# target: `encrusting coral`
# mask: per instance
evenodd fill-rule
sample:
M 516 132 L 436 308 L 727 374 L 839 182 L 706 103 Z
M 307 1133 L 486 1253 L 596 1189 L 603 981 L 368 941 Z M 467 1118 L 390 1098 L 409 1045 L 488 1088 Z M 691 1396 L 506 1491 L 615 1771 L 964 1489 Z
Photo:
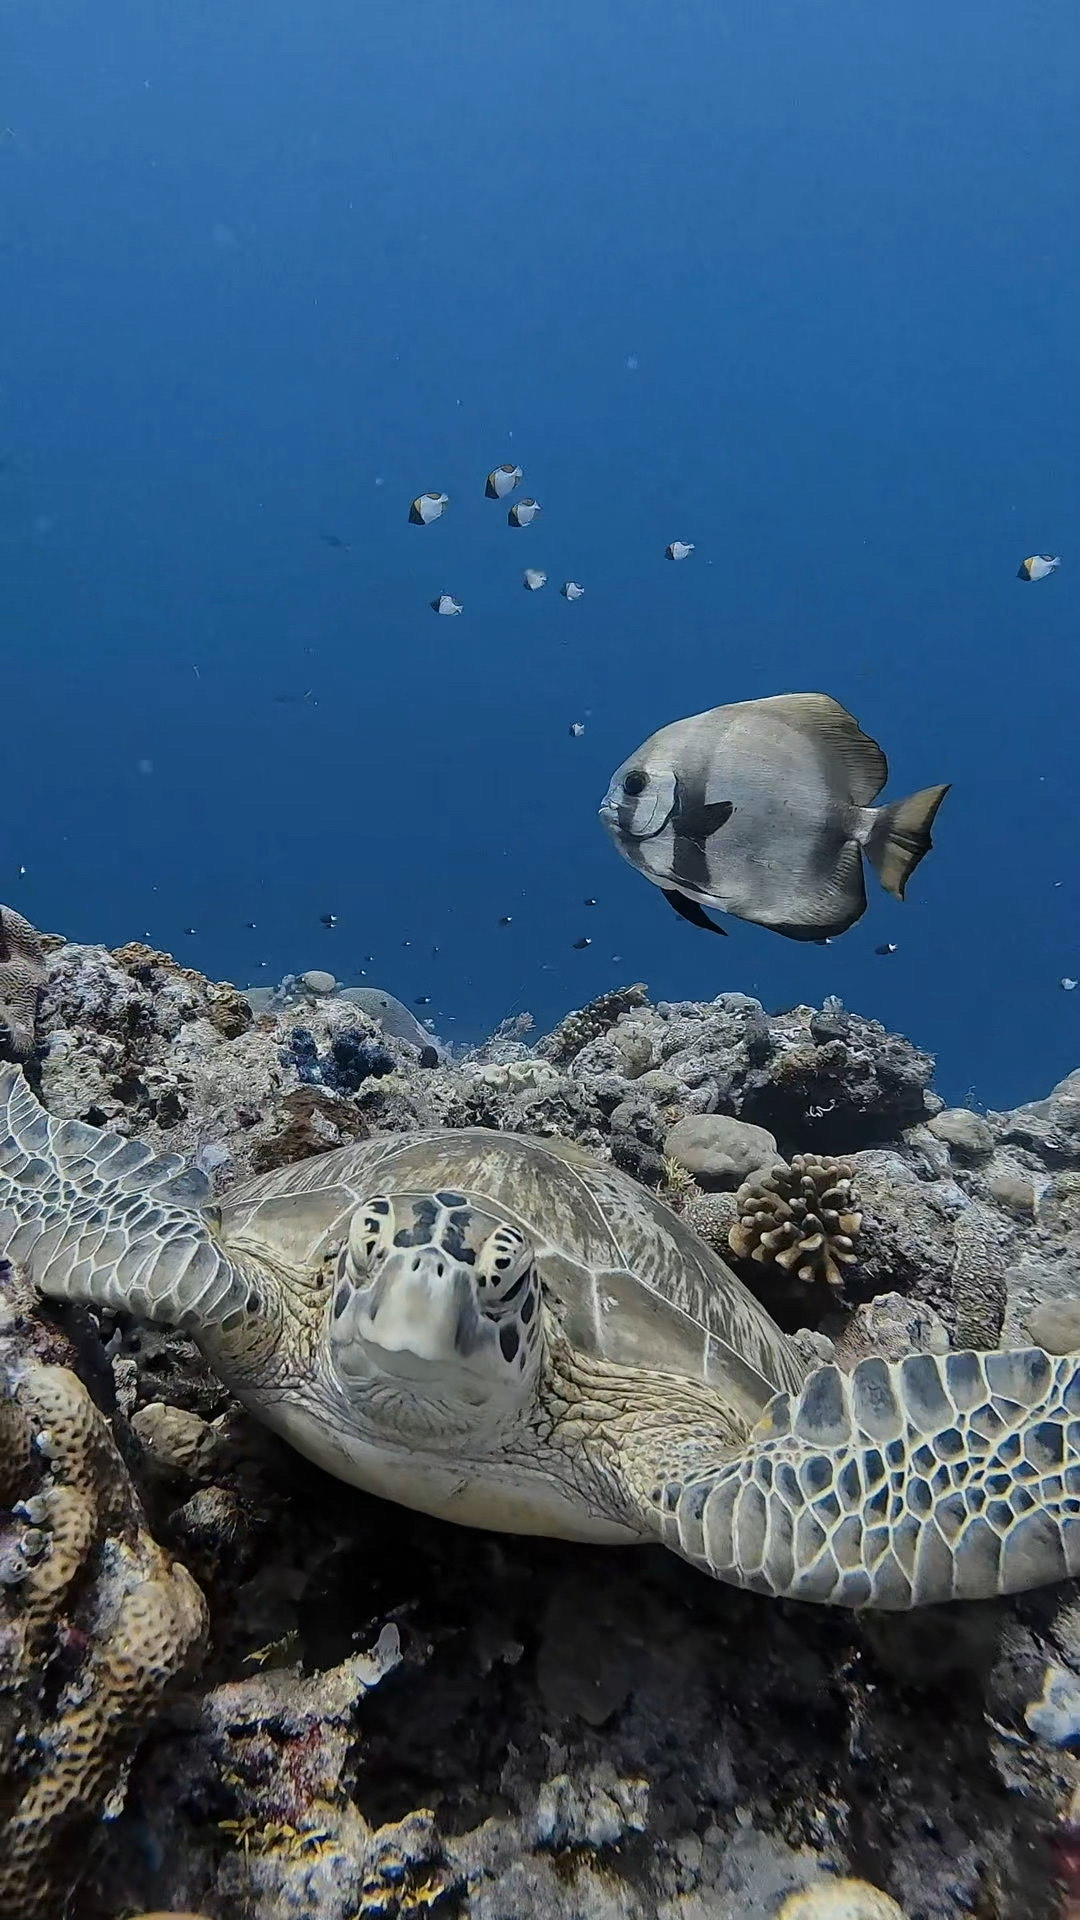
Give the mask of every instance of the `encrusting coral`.
M 208 1626 L 203 1595 L 185 1568 L 165 1554 L 153 1539 L 107 1421 L 76 1374 L 62 1366 L 40 1364 L 12 1337 L 21 1327 L 17 1283 L 10 1267 L 0 1263 L 0 1729 L 0 1920 L 54 1920 L 86 1860 L 83 1842 L 122 1789 L 126 1766 L 170 1685 L 196 1670 Z
M 591 1042 L 614 1027 L 622 1014 L 647 1003 L 649 990 L 642 982 L 612 990 L 599 996 L 581 1009 L 571 1013 L 538 1045 L 537 1052 L 558 1064 L 563 1064 L 572 1059 Z
M 39 935 L 27 920 L 8 907 L 0 905 L 0 1056 L 5 1039 L 16 1059 L 27 1058 L 34 1046 L 38 994 L 47 977 L 45 958 Z
M 800 1155 L 751 1176 L 736 1193 L 737 1222 L 729 1228 L 728 1245 L 735 1256 L 777 1266 L 808 1284 L 821 1276 L 837 1291 L 843 1290 L 843 1267 L 855 1263 L 854 1245 L 862 1224 L 854 1183 L 854 1168 L 847 1162 L 824 1156 Z

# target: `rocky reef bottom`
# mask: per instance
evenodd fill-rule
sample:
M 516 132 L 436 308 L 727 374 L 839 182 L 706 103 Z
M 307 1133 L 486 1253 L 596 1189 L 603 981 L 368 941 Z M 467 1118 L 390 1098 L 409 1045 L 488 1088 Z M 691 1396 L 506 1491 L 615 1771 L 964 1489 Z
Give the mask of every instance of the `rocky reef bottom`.
M 0 1861 L 20 1842 L 20 1880 L 0 1881 L 4 1920 L 119 1920 L 168 1908 L 224 1920 L 334 1920 L 427 1913 L 487 1920 L 960 1920 L 1063 1920 L 1080 1912 L 1080 1607 L 1074 1582 L 1009 1601 L 873 1617 L 767 1600 L 716 1585 L 657 1548 L 590 1548 L 462 1531 L 362 1495 L 309 1467 L 232 1402 L 189 1341 L 110 1315 L 36 1304 L 10 1268 L 0 1294 L 0 1647 Z M 726 1256 L 784 1326 L 845 1362 L 868 1352 L 1025 1342 L 1080 1348 L 1080 1072 L 1033 1104 L 1002 1115 L 944 1109 L 926 1053 L 832 1003 L 771 1015 L 747 996 L 654 1006 L 640 984 L 613 990 L 539 1041 L 521 1024 L 461 1058 L 380 1024 L 376 1008 L 299 982 L 259 1006 L 139 945 L 112 952 L 47 939 L 30 1077 L 52 1114 L 109 1126 L 191 1158 L 224 1190 L 233 1181 L 384 1130 L 463 1124 L 575 1139 L 666 1195 Z M 41 1576 L 31 1623 L 4 1565 L 30 1556 L 44 1499 L 75 1517 L 65 1580 Z M 78 1432 L 45 1494 L 30 1453 L 42 1406 L 65 1409 Z M 826 1171 L 804 1204 L 794 1175 L 779 1199 L 754 1176 L 799 1154 Z M 145 1626 L 147 1588 L 182 1610 L 170 1659 Z

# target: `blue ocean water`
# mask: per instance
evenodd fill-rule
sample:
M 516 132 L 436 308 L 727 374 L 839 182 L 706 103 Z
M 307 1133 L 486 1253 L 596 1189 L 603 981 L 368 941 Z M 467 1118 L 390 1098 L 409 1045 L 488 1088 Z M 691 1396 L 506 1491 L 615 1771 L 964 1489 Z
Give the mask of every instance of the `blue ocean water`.
M 1004 0 L 807 7 L 798 0 L 550 0 L 532 9 L 483 0 L 306 0 L 305 6 L 12 0 L 0 21 L 0 560 L 3 582 L 1 897 L 44 927 L 111 943 L 144 936 L 212 974 L 255 985 L 312 965 L 390 988 L 454 1040 L 529 1008 L 542 1026 L 611 985 L 644 978 L 657 998 L 749 991 L 773 1006 L 837 995 L 937 1051 L 945 1095 L 999 1106 L 1037 1095 L 1080 1060 L 1080 998 L 1057 984 L 1080 971 L 1077 895 L 1080 262 L 1073 244 L 1080 176 L 1080 15 L 1064 0 L 1032 0 L 1021 21 Z M 819 687 L 845 702 L 890 755 L 890 795 L 952 779 L 929 856 L 901 908 L 875 889 L 871 912 L 835 945 L 808 948 L 733 921 L 725 943 L 683 925 L 610 846 L 595 813 L 613 768 L 657 725 L 723 701 Z M 517 460 L 544 516 L 516 533 L 482 489 L 489 467 Z M 436 526 L 407 525 L 409 499 L 429 487 L 452 497 Z M 1060 551 L 1062 571 L 1040 586 L 1016 581 L 1021 558 Z M 465 605 L 459 620 L 436 619 L 427 603 L 447 590 Z M 543 593 L 521 590 L 523 565 L 549 571 Z M 674 538 L 696 543 L 684 565 L 663 558 Z M 569 576 L 587 589 L 573 606 L 556 589 Z

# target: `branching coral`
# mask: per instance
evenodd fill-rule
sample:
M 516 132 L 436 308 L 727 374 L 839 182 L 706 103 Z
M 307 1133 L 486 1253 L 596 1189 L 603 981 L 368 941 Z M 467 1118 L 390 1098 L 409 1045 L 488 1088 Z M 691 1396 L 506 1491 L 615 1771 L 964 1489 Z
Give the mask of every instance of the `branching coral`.
M 0 1324 L 0 1503 L 0 1570 L 0 1920 L 53 1920 L 83 1864 L 79 1845 L 114 1801 L 131 1756 L 171 1684 L 193 1673 L 200 1658 L 207 1625 L 204 1598 L 185 1568 L 168 1557 L 153 1540 L 107 1421 L 73 1371 L 15 1356 L 15 1343 Z
M 729 1230 L 728 1247 L 736 1256 L 776 1266 L 808 1283 L 820 1277 L 839 1292 L 843 1285 L 843 1267 L 856 1261 L 854 1246 L 863 1221 L 854 1187 L 854 1170 L 849 1163 L 823 1156 L 794 1155 L 790 1165 L 783 1163 L 753 1175 L 741 1186 L 736 1197 L 737 1221 Z
M 34 1047 L 38 995 L 47 975 L 40 937 L 28 921 L 8 907 L 0 906 L 0 1049 L 5 1041 L 16 1059 L 24 1059 Z

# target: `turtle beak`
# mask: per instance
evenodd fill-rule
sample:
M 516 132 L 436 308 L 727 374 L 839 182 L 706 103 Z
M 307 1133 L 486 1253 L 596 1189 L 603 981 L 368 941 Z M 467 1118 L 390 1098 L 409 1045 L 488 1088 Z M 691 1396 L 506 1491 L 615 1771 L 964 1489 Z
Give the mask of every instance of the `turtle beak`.
M 469 1355 L 475 1349 L 482 1330 L 471 1273 L 436 1246 L 396 1251 L 382 1262 L 377 1278 L 358 1305 L 354 1329 L 375 1362 L 388 1371 L 407 1371 L 410 1359 L 432 1364 Z

